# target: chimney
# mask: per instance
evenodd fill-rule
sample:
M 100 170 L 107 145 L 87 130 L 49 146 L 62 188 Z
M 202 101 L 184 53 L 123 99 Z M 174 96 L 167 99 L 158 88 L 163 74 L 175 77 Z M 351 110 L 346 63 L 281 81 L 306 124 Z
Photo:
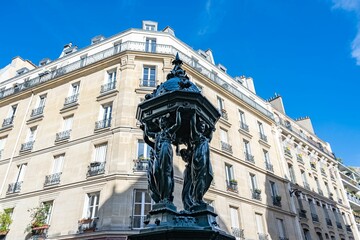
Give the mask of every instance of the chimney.
M 285 111 L 282 99 L 282 97 L 276 93 L 275 92 L 275 96 L 267 100 L 271 105 L 274 108 L 278 111 L 282 113 L 283 114 L 285 114 Z

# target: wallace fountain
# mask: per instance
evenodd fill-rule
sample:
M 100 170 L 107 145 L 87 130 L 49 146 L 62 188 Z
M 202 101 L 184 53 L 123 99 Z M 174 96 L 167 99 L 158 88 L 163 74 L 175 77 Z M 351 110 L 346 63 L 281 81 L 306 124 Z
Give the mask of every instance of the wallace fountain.
M 141 128 L 144 133 L 144 140 L 151 148 L 151 157 L 147 174 L 149 194 L 155 203 L 144 222 L 147 226 L 137 234 L 128 237 L 132 240 L 171 240 L 190 239 L 195 240 L 199 239 L 234 240 L 234 237 L 221 230 L 216 220 L 217 215 L 212 208 L 202 198 L 209 188 L 213 179 L 213 171 L 211 166 L 209 145 L 217 122 L 220 117 L 219 111 L 201 93 L 195 84 L 191 82 L 181 66 L 182 62 L 177 54 L 173 62 L 174 68 L 167 76 L 167 80 L 159 85 L 152 93 L 145 96 L 145 100 L 138 105 L 136 117 L 141 123 Z M 174 154 L 181 156 L 186 163 L 186 167 L 183 176 L 184 180 L 182 192 L 182 199 L 184 210 L 178 211 L 173 202 L 174 181 L 173 170 L 173 158 Z

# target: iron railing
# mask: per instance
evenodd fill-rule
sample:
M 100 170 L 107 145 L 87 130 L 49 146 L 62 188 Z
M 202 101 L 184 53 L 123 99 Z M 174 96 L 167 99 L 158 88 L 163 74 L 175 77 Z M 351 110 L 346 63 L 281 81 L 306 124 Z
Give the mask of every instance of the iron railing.
M 232 154 L 233 153 L 232 148 L 233 147 L 229 144 L 225 142 L 221 141 L 221 148 L 222 150 Z
M 102 94 L 112 90 L 115 89 L 116 85 L 116 81 L 113 81 L 102 85 L 101 88 L 100 93 Z
M 35 109 L 33 109 L 31 113 L 31 117 L 39 116 L 39 115 L 43 114 L 44 106 L 40 106 L 42 107 L 39 107 Z
M 249 131 L 249 127 L 246 123 L 242 122 L 240 122 L 240 128 L 246 131 L 247 133 Z
M 300 218 L 308 219 L 307 218 L 306 214 L 307 212 L 307 211 L 303 209 L 299 209 L 298 213 Z
M 270 163 L 266 161 L 265 160 L 265 164 L 266 170 L 273 172 L 274 172 L 273 167 L 274 166 Z
M 281 196 L 272 196 L 273 204 L 275 206 L 281 207 L 282 206 L 281 203 Z
M 260 139 L 266 142 L 267 142 L 267 136 L 263 133 L 259 133 L 260 135 Z
M 245 155 L 245 160 L 251 162 L 251 163 L 255 163 L 254 156 L 246 152 L 244 153 Z
M 20 192 L 21 188 L 23 182 L 21 181 L 19 182 L 17 182 L 9 184 L 8 187 L 7 193 L 15 193 Z
M 67 105 L 75 103 L 79 100 L 78 99 L 79 94 L 75 94 L 66 98 L 65 99 L 64 105 Z
M 150 159 L 135 159 L 134 162 L 135 163 L 134 168 L 135 171 L 147 171 L 149 164 Z
M 90 230 L 95 231 L 97 226 L 98 218 L 92 218 L 94 219 L 88 218 L 90 219 L 82 219 L 78 221 L 78 233 L 83 233 L 84 231 L 88 231 Z
M 319 222 L 319 218 L 317 214 L 313 213 L 311 213 L 312 221 L 317 222 Z
M 88 176 L 93 176 L 97 175 L 102 174 L 105 172 L 105 163 L 107 162 L 92 162 L 88 167 L 87 177 Z
M 95 124 L 95 130 L 106 128 L 111 127 L 111 118 L 107 119 L 106 119 L 99 121 L 98 120 Z
M 238 185 L 236 181 L 226 180 L 227 190 L 228 191 L 234 192 L 238 192 Z
M 21 144 L 21 148 L 20 151 L 31 151 L 33 147 L 34 143 L 34 141 L 31 141 Z
M 62 140 L 69 139 L 70 137 L 71 129 L 67 130 L 60 132 L 56 134 L 56 141 L 60 141 Z
M 287 156 L 291 158 L 292 158 L 292 156 L 291 152 L 288 148 L 284 148 L 285 157 L 286 156 Z
M 112 47 L 91 55 L 87 56 L 85 64 L 82 60 L 76 61 L 47 73 L 47 74 L 30 79 L 22 83 L 17 84 L 17 86 L 0 91 L 0 99 L 16 93 L 33 87 L 79 69 L 104 59 L 128 50 L 142 52 L 147 52 L 146 44 L 145 42 L 127 41 L 122 43 L 120 48 L 117 46 Z M 151 48 L 152 52 L 157 53 L 170 54 L 174 56 L 178 53 L 183 62 L 186 63 L 202 74 L 246 103 L 268 117 L 274 119 L 273 113 L 272 113 L 252 99 L 234 87 L 229 84 L 218 76 L 213 72 L 200 64 L 193 58 L 188 56 L 171 45 L 157 44 L 154 43 L 155 48 Z
M 9 126 L 13 124 L 14 116 L 7 118 L 3 120 L 2 127 L 6 127 Z
M 59 173 L 55 173 L 50 175 L 45 176 L 45 179 L 44 186 L 46 186 L 58 184 L 60 183 L 60 178 L 62 173 L 60 171 Z
M 139 86 L 142 87 L 149 87 L 153 88 L 156 87 L 156 86 L 158 82 L 156 79 L 140 79 L 140 83 Z
M 261 200 L 261 191 L 257 190 L 254 190 L 250 193 L 252 193 L 252 199 Z
M 232 233 L 234 237 L 242 239 L 245 239 L 244 230 L 245 229 L 236 228 L 232 227 L 231 230 L 232 228 Z

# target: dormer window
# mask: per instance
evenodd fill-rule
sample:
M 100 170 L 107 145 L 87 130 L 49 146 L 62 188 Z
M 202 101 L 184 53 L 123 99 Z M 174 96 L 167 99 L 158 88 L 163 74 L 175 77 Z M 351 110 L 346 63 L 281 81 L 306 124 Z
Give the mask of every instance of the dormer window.
M 51 62 L 52 61 L 48 58 L 46 58 L 42 59 L 39 63 L 39 66 L 43 66 Z
M 149 21 L 143 21 L 143 30 L 152 31 L 157 31 L 158 22 L 157 24 L 157 22 Z
M 155 25 L 150 24 L 146 24 L 145 26 L 145 30 L 154 31 L 155 31 Z
M 227 69 L 227 68 L 220 64 L 218 64 L 218 68 L 222 71 L 226 73 Z
M 100 35 L 96 36 L 91 39 L 91 44 L 95 44 L 105 39 L 104 36 Z
M 24 67 L 25 68 L 22 68 L 18 70 L 17 69 L 17 74 L 20 75 L 25 73 L 29 71 L 28 68 Z

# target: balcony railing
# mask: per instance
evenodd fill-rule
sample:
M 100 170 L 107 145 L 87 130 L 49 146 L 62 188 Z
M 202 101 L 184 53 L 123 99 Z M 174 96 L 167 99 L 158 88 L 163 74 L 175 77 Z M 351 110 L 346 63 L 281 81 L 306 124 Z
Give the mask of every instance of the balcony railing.
M 58 184 L 60 183 L 60 178 L 62 173 L 60 171 L 59 173 L 55 173 L 50 175 L 47 175 L 45 178 L 44 186 L 48 186 Z
M 269 239 L 267 234 L 263 233 L 258 233 L 259 240 L 268 240 Z
M 288 157 L 292 158 L 292 155 L 290 149 L 286 148 L 284 148 L 284 152 L 285 156 L 289 156 Z
M 302 155 L 298 154 L 296 156 L 298 162 L 302 164 L 304 164 L 303 158 Z
M 75 94 L 66 98 L 65 99 L 64 105 L 67 105 L 75 103 L 79 100 L 78 99 L 79 94 Z
M 347 233 L 348 232 L 352 232 L 351 226 L 349 225 L 345 225 Z
M 305 219 L 307 219 L 306 213 L 307 211 L 303 209 L 299 209 L 298 214 L 299 212 L 299 217 Z
M 31 113 L 31 117 L 33 117 L 38 116 L 43 114 L 44 106 L 40 106 L 42 107 L 39 107 L 35 109 L 33 109 Z
M 88 167 L 87 177 L 88 176 L 93 176 L 97 175 L 102 174 L 105 172 L 105 163 L 107 162 L 92 162 Z
M 138 86 L 143 87 L 149 87 L 153 88 L 156 87 L 158 81 L 154 79 L 140 79 L 140 85 Z
M 221 141 L 221 148 L 222 150 L 232 154 L 233 153 L 232 148 L 233 147 L 229 144 L 225 142 Z
M 85 231 L 95 231 L 97 226 L 98 218 L 92 218 L 94 219 L 88 218 L 90 219 L 82 219 L 78 221 L 78 233 L 83 233 Z
M 245 237 L 244 233 L 244 229 L 236 228 L 232 227 L 231 230 L 232 228 L 232 233 L 235 238 L 237 238 L 244 239 Z
M 20 151 L 31 151 L 33 147 L 34 141 L 31 141 L 21 144 L 21 148 Z
M 234 192 L 238 192 L 238 183 L 236 181 L 232 181 L 226 180 L 227 190 L 228 191 Z
M 313 213 L 311 213 L 312 221 L 317 222 L 319 222 L 319 218 L 317 214 Z
M 254 190 L 250 193 L 252 193 L 252 199 L 261 200 L 261 191 L 257 190 Z
M 6 127 L 9 126 L 13 124 L 14 116 L 7 118 L 3 120 L 2 127 Z
M 23 182 L 21 181 L 19 182 L 17 182 L 9 184 L 8 187 L 7 193 L 9 194 L 10 193 L 16 193 L 20 192 L 21 188 Z
M 282 200 L 281 196 L 272 196 L 273 204 L 275 206 L 281 207 L 281 198 Z
M 274 172 L 273 167 L 273 165 L 271 163 L 267 162 L 265 162 L 266 171 L 267 170 L 273 172 Z
M 228 120 L 228 114 L 226 110 L 224 109 L 220 109 L 221 117 L 226 120 Z
M 134 170 L 137 171 L 147 171 L 149 164 L 150 159 L 135 159 L 134 162 L 135 163 Z
M 263 133 L 259 133 L 260 137 L 260 139 L 266 142 L 267 142 L 267 136 Z
M 340 222 L 336 221 L 336 225 L 338 229 L 343 229 L 342 224 Z
M 56 141 L 61 141 L 67 139 L 71 138 L 70 137 L 71 129 L 67 130 L 60 132 L 56 134 Z
M 107 128 L 111 127 L 111 118 L 107 119 L 106 119 L 99 121 L 98 120 L 95 124 L 95 130 L 104 129 L 102 128 Z
M 102 85 L 101 88 L 100 93 L 102 94 L 110 91 L 114 89 L 115 89 L 116 85 L 116 81 L 113 81 Z
M 28 89 L 66 74 L 77 70 L 104 59 L 125 51 L 129 50 L 141 52 L 146 52 L 146 43 L 144 42 L 126 41 L 121 44 L 120 49 L 118 45 L 99 52 L 92 55 L 88 55 L 85 63 L 81 60 L 76 61 L 62 67 L 60 67 L 46 75 L 36 77 L 17 85 L 17 86 L 0 91 L 0 99 Z M 198 63 L 194 58 L 190 57 L 171 45 L 156 44 L 155 53 L 170 54 L 174 56 L 178 53 L 183 62 L 193 67 L 197 71 L 210 79 L 218 85 L 223 87 L 227 91 L 228 91 L 244 101 L 248 105 L 254 108 L 268 117 L 274 120 L 273 114 L 265 108 L 237 89 L 228 84 L 224 87 L 226 82 L 210 70 Z
M 245 155 L 245 160 L 251 162 L 251 163 L 255 163 L 254 156 L 246 152 L 244 153 Z
M 248 132 L 249 132 L 249 127 L 246 123 L 242 122 L 240 122 L 240 128 L 245 131 Z
M 349 193 L 347 193 L 347 196 L 350 201 L 359 205 L 360 205 L 360 198 L 355 195 L 353 195 Z
M 325 218 L 327 226 L 332 226 L 332 222 L 329 218 Z
M 320 168 L 321 172 L 322 175 L 326 177 L 327 177 L 326 173 L 324 168 Z

